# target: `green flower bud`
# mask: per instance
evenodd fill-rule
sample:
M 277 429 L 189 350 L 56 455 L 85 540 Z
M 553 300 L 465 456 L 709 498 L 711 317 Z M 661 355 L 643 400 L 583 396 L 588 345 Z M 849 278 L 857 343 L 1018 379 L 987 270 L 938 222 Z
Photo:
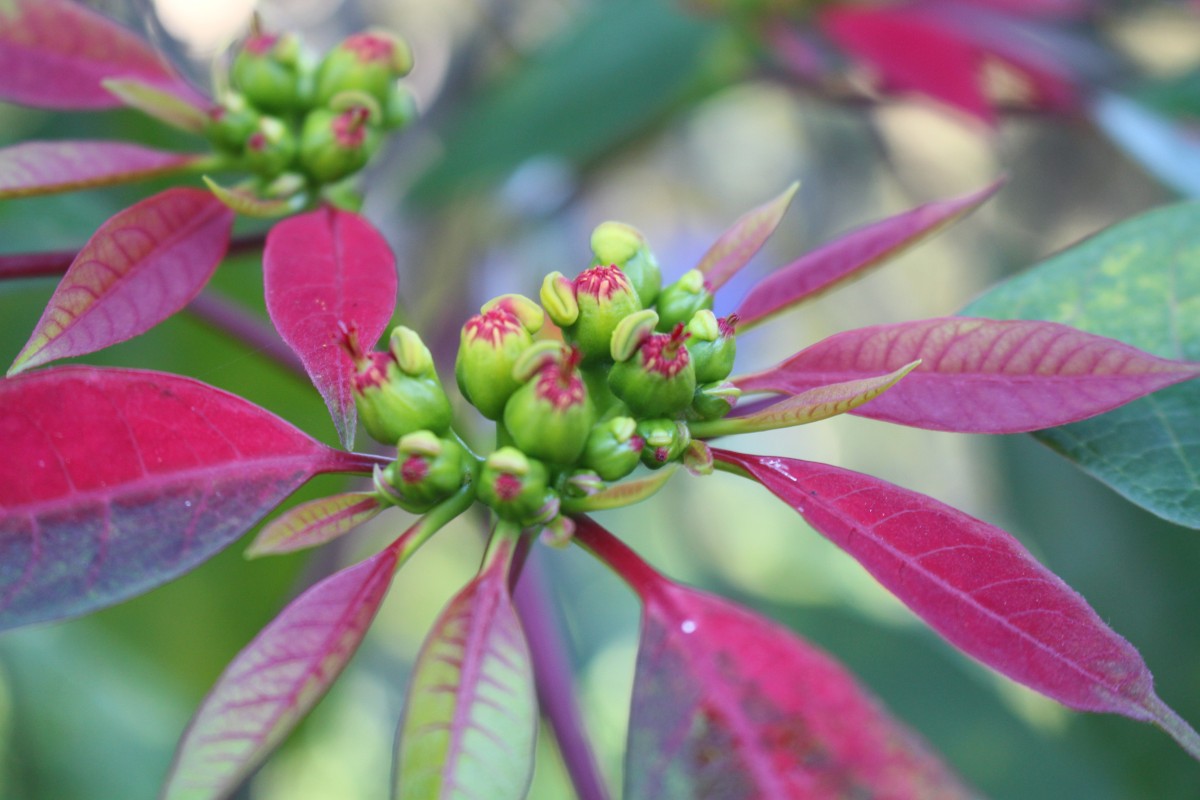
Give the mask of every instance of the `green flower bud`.
M 385 31 L 374 30 L 351 35 L 328 52 L 318 67 L 315 78 L 314 105 L 326 105 L 335 95 L 348 90 L 363 91 L 373 96 L 381 106 L 386 105 L 395 80 L 411 71 L 413 58 L 410 48 L 404 40 Z
M 481 313 L 486 313 L 494 309 L 499 309 L 514 315 L 531 334 L 536 333 L 543 327 L 545 316 L 543 310 L 535 303 L 524 295 L 510 293 L 494 298 L 486 303 L 481 308 Z
M 255 107 L 271 113 L 279 113 L 300 109 L 306 105 L 303 88 L 305 79 L 301 62 L 301 50 L 299 38 L 289 33 L 279 35 L 257 34 L 248 38 L 234 59 L 230 74 L 230 80 L 233 87 L 244 95 Z
M 309 112 L 304 120 L 300 138 L 299 161 L 306 173 L 319 183 L 332 183 L 360 170 L 377 150 L 382 140 L 380 111 L 366 95 L 356 98 L 338 95 L 346 101 L 340 109 L 318 108 Z
M 558 516 L 560 504 L 558 496 L 548 484 L 548 473 L 545 466 L 514 447 L 501 447 L 486 458 L 480 471 L 477 492 L 479 500 L 491 508 L 502 518 L 526 526 L 546 523 Z
M 264 116 L 259 118 L 257 126 L 246 139 L 243 151 L 246 168 L 252 172 L 267 180 L 271 180 L 283 173 L 291 163 L 297 148 L 295 139 L 291 131 L 285 123 L 276 117 Z
M 546 313 L 555 324 L 561 328 L 565 328 L 575 323 L 579 316 L 579 307 L 576 299 L 574 283 L 568 279 L 560 272 L 555 271 L 545 276 L 540 291 L 540 299 Z
M 414 94 L 407 88 L 395 82 L 390 89 L 384 105 L 384 126 L 390 130 L 397 130 L 406 127 L 418 117 L 417 103 Z
M 719 419 L 727 415 L 735 406 L 741 395 L 741 390 L 731 382 L 725 381 L 718 381 L 700 385 L 696 391 L 692 405 L 687 414 L 687 419 L 706 420 L 712 420 Z
M 342 345 L 349 351 L 357 369 L 353 382 L 356 405 L 364 427 L 372 437 L 381 442 L 389 444 L 414 431 L 427 430 L 443 433 L 447 431 L 452 419 L 451 406 L 429 357 L 419 369 L 405 370 L 405 365 L 412 367 L 413 361 L 404 362 L 397 358 L 395 347 L 391 353 L 362 353 L 354 332 L 348 332 Z M 393 332 L 393 343 L 398 339 L 419 339 L 412 330 L 404 329 L 401 333 Z
M 430 431 L 423 430 L 407 434 L 399 439 L 397 460 L 383 470 L 385 496 L 393 503 L 415 513 L 423 513 L 449 497 L 471 479 L 475 460 L 460 443 L 451 438 L 440 438 Z
M 679 460 L 687 449 L 691 442 L 690 431 L 685 423 L 670 419 L 646 419 L 638 423 L 637 431 L 645 443 L 641 456 L 642 463 L 651 469 L 658 469 L 673 461 Z
M 590 433 L 584 450 L 583 463 L 606 481 L 615 481 L 625 477 L 632 472 L 639 462 L 645 444 L 642 437 L 637 434 L 637 421 L 630 417 L 615 417 L 595 426 Z
M 566 355 L 543 365 L 532 378 L 512 394 L 504 409 L 504 423 L 516 446 L 533 457 L 557 464 L 574 464 L 581 455 L 595 417 L 594 409 L 578 367 L 580 353 L 573 347 Z
M 579 345 L 585 361 L 606 360 L 610 357 L 610 344 L 613 332 L 624 318 L 641 309 L 641 304 L 637 294 L 624 273 L 618 266 L 598 266 L 587 269 L 576 278 L 574 284 L 578 313 L 576 321 L 564 329 L 564 336 Z
M 212 143 L 224 151 L 238 154 L 242 153 L 248 139 L 258 128 L 260 113 L 251 107 L 244 96 L 238 93 L 230 92 L 224 98 L 221 104 L 210 112 L 208 125 L 204 133 Z
M 695 374 L 688 351 L 684 344 L 688 336 L 682 324 L 677 324 L 671 334 L 653 334 L 646 337 L 627 360 L 616 362 L 608 374 L 609 387 L 615 395 L 625 403 L 636 417 L 673 417 L 680 414 L 691 405 L 696 386 Z
M 457 382 L 465 398 L 489 419 L 499 420 L 509 398 L 522 383 L 513 377 L 513 370 L 518 358 L 533 342 L 530 331 L 509 307 L 504 305 L 491 308 L 469 319 L 462 329 L 455 367 Z
M 660 317 L 658 331 L 663 332 L 670 331 L 675 325 L 689 322 L 698 310 L 711 309 L 713 304 L 713 294 L 706 288 L 703 274 L 698 270 L 693 269 L 685 273 L 679 280 L 663 289 L 657 300 L 657 309 Z
M 625 272 L 638 295 L 642 307 L 650 307 L 658 296 L 661 286 L 661 272 L 656 258 L 649 249 L 641 232 L 629 225 L 609 221 L 597 226 L 591 237 L 591 245 L 597 264 L 617 265 Z
M 732 371 L 736 354 L 735 327 L 737 320 L 736 314 L 719 320 L 711 310 L 703 309 L 694 314 L 685 329 L 691 334 L 687 346 L 694 365 L 698 383 L 708 383 L 725 380 Z

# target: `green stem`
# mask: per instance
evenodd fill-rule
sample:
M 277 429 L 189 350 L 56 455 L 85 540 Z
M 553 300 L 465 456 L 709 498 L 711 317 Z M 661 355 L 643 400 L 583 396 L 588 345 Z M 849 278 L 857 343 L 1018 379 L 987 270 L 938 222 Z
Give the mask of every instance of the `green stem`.
M 397 568 L 435 533 L 464 512 L 475 502 L 474 484 L 466 484 L 453 495 L 429 511 L 402 535 L 394 545 L 398 548 Z

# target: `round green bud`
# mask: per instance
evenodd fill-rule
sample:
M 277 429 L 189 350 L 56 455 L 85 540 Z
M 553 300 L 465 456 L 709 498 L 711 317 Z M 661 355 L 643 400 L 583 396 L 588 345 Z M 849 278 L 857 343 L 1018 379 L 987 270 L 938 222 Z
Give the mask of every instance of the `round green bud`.
M 727 415 L 735 406 L 741 395 L 741 390 L 731 382 L 725 381 L 717 381 L 698 386 L 691 406 L 687 414 L 688 419 L 705 420 L 705 421 L 719 419 Z
M 574 284 L 578 315 L 576 321 L 564 329 L 564 336 L 578 345 L 586 362 L 606 360 L 610 357 L 610 344 L 614 330 L 623 319 L 641 309 L 641 304 L 637 294 L 624 272 L 617 266 L 596 265 L 586 270 L 577 277 Z
M 651 469 L 658 469 L 673 461 L 679 460 L 692 442 L 690 432 L 686 424 L 672 419 L 660 419 L 643 419 L 637 426 L 637 433 L 643 438 L 645 445 L 641 453 L 641 462 Z
M 637 421 L 630 417 L 615 417 L 593 427 L 585 446 L 583 457 L 583 463 L 606 481 L 615 481 L 625 477 L 633 471 L 639 462 L 644 446 L 644 440 L 637 432 Z
M 209 122 L 205 130 L 205 135 L 215 146 L 224 151 L 237 154 L 242 153 L 248 139 L 258 128 L 260 113 L 251 107 L 243 95 L 231 91 L 224 98 L 221 104 L 212 110 L 209 115 Z
M 684 344 L 688 335 L 680 323 L 670 334 L 652 334 L 646 337 L 628 359 L 615 363 L 608 374 L 608 384 L 613 393 L 638 417 L 674 417 L 680 415 L 691 405 L 696 386 L 695 374 L 688 351 Z
M 732 371 L 736 355 L 736 342 L 733 330 L 737 320 L 736 314 L 719 320 L 711 310 L 703 309 L 696 312 L 688 323 L 686 328 L 690 335 L 687 346 L 693 362 L 698 383 L 708 383 L 725 380 Z
M 380 111 L 363 97 L 363 103 L 349 102 L 343 109 L 319 108 L 309 111 L 304 120 L 300 136 L 299 161 L 305 172 L 319 183 L 333 183 L 360 170 L 377 150 L 382 140 Z
M 533 344 L 530 332 L 518 316 L 506 307 L 497 305 L 469 319 L 461 330 L 459 350 L 456 357 L 455 372 L 459 387 L 464 397 L 488 419 L 497 420 L 503 415 L 506 402 L 523 382 L 513 377 L 513 369 L 520 355 Z
M 257 126 L 246 139 L 243 153 L 245 165 L 248 170 L 269 181 L 282 174 L 292 162 L 297 150 L 295 138 L 288 126 L 280 119 L 270 116 L 259 117 Z
M 578 369 L 579 350 L 572 348 L 567 355 L 556 362 L 545 363 L 532 378 L 514 392 L 507 402 L 503 417 L 505 426 L 517 447 L 531 456 L 556 464 L 574 464 L 582 453 L 595 417 L 595 413 L 584 381 Z
M 348 90 L 362 91 L 374 96 L 381 106 L 387 105 L 392 86 L 398 77 L 408 74 L 412 67 L 412 53 L 407 43 L 402 39 L 387 32 L 372 30 L 351 35 L 328 52 L 317 68 L 314 84 L 314 105 L 326 105 L 335 95 Z
M 597 264 L 616 265 L 625 272 L 638 295 L 642 307 L 651 307 L 661 290 L 661 272 L 657 260 L 649 248 L 642 233 L 628 224 L 609 221 L 597 226 L 591 237 L 591 245 Z
M 307 104 L 304 95 L 305 80 L 299 39 L 290 32 L 278 35 L 260 34 L 250 36 L 235 57 L 230 72 L 230 83 L 256 108 L 272 113 L 281 113 L 300 109 Z
M 393 331 L 390 353 L 363 353 L 354 330 L 345 331 L 342 345 L 356 365 L 353 388 L 358 413 L 364 427 L 373 438 L 386 444 L 394 444 L 403 436 L 419 430 L 431 430 L 441 434 L 448 430 L 452 419 L 452 409 L 426 349 L 424 360 L 412 358 L 408 351 L 424 347 L 415 333 L 405 328 Z M 401 340 L 408 341 L 407 349 L 400 344 Z
M 658 329 L 661 333 L 669 331 L 676 325 L 689 322 L 698 310 L 711 309 L 713 305 L 713 295 L 706 287 L 703 275 L 699 270 L 694 269 L 687 272 L 674 283 L 664 288 L 658 298 L 656 304 L 660 319 Z
M 440 438 L 431 431 L 423 430 L 407 434 L 399 440 L 397 460 L 384 469 L 383 475 L 389 489 L 387 496 L 391 502 L 415 513 L 423 513 L 449 497 L 471 480 L 475 460 L 458 441 L 451 438 Z
M 548 472 L 543 464 L 527 456 L 515 447 L 502 447 L 490 454 L 482 465 L 477 486 L 477 495 L 480 501 L 492 508 L 501 518 L 526 526 L 546 523 L 558 516 L 560 504 L 558 496 L 548 484 Z

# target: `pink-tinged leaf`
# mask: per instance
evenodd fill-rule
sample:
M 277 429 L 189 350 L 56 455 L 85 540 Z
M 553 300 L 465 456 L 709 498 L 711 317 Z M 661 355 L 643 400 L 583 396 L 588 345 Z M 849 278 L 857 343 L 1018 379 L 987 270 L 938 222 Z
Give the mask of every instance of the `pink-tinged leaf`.
M 324 544 L 347 533 L 359 525 L 377 516 L 384 509 L 373 492 L 350 492 L 322 498 L 293 507 L 272 521 L 262 529 L 245 553 L 249 557 L 287 553 Z
M 705 282 L 709 291 L 715 292 L 739 271 L 759 250 L 772 234 L 782 219 L 800 184 L 795 181 L 780 196 L 745 214 L 711 246 L 695 267 L 705 275 Z
M 935 500 L 866 475 L 826 465 L 786 458 L 764 457 L 714 450 L 715 459 L 741 469 L 801 514 L 810 525 L 856 559 L 873 576 L 957 648 L 1012 679 L 1078 710 L 1116 713 L 1160 725 L 1192 755 L 1200 760 L 1200 736 L 1154 694 L 1152 677 L 1137 650 L 1107 626 L 1081 596 L 1033 558 L 1017 540 L 1004 531 Z
M 578 540 L 630 581 L 644 602 L 626 755 L 624 796 L 629 800 L 655 800 L 662 798 L 771 798 L 775 800 L 819 800 L 854 797 L 952 799 L 973 796 L 927 749 L 923 742 L 898 722 L 833 659 L 787 630 L 719 598 L 667 581 L 595 522 L 583 518 L 575 534 Z
M 811 423 L 853 410 L 881 396 L 922 363 L 917 359 L 889 373 L 828 384 L 817 385 L 753 413 L 706 422 L 690 423 L 692 435 L 701 438 L 764 431 Z
M 173 188 L 146 199 L 112 217 L 99 228 L 76 257 L 56 289 L 32 334 L 9 370 L 9 376 L 57 359 L 93 352 L 141 334 L 186 306 L 203 288 L 226 253 L 234 214 L 208 192 L 189 188 Z
M 641 502 L 656 494 L 670 480 L 677 468 L 675 464 L 639 477 L 612 484 L 594 494 L 579 498 L 563 498 L 562 508 L 565 513 L 586 513 L 623 507 Z
M 228 188 L 220 185 L 206 175 L 201 178 L 216 198 L 233 211 L 246 216 L 269 219 L 279 218 L 298 211 L 304 206 L 308 195 L 302 191 L 286 197 L 264 198 L 245 188 L 239 187 Z
M 205 108 L 192 104 L 161 88 L 135 78 L 109 78 L 102 81 L 102 85 L 125 105 L 179 129 L 193 133 L 202 134 L 209 125 L 211 118 Z
M 745 329 L 796 304 L 882 263 L 960 219 L 992 196 L 1003 183 L 998 182 L 977 192 L 954 199 L 926 204 L 889 218 L 866 225 L 826 244 L 767 276 L 750 291 L 737 310 L 739 329 Z
M 300 357 L 310 377 L 327 404 L 342 442 L 349 448 L 354 436 L 356 416 L 352 387 L 354 368 L 350 357 L 340 344 L 345 330 L 354 330 L 363 345 L 373 344 L 385 330 L 394 308 L 397 289 L 395 262 L 386 240 L 366 219 L 354 213 L 332 208 L 324 208 L 280 222 L 268 234 L 263 257 L 265 294 L 268 311 L 280 335 Z
M 1159 358 L 1123 343 L 1052 322 L 952 317 L 864 328 L 837 334 L 815 344 L 770 369 L 733 380 L 743 391 L 803 392 L 814 386 L 873 375 L 919 358 L 922 364 L 895 388 L 855 413 L 871 418 L 928 429 L 980 433 L 1014 433 L 1050 427 L 1094 416 L 1157 390 L 1200 375 L 1200 364 Z
M 399 561 L 405 536 L 365 561 L 329 576 L 305 591 L 268 624 L 229 664 L 199 708 L 181 740 L 160 796 L 163 800 L 225 798 L 272 751 L 323 696 L 356 651 L 385 596 Z
M 242 399 L 196 381 L 169 374 L 131 370 L 65 367 L 0 381 L 0 437 L 6 456 L 0 460 L 0 628 L 83 614 L 133 596 L 189 571 L 245 532 L 280 501 L 314 474 L 335 471 L 370 471 L 370 459 L 330 449 L 270 413 Z
M 445 608 L 426 639 L 413 670 L 404 717 L 398 735 L 393 798 L 523 800 L 532 777 L 534 739 L 538 722 L 530 654 L 507 585 L 514 540 L 501 535 L 492 545 L 483 570 Z
M 33 106 L 56 109 L 99 109 L 120 107 L 121 101 L 102 86 L 105 78 L 134 78 L 163 89 L 194 105 L 205 107 L 209 102 L 187 84 L 148 43 L 132 32 L 79 3 L 68 0 L 3 0 L 0 4 L 0 100 Z
M 994 124 L 995 115 L 983 85 L 983 71 L 986 53 L 976 46 L 913 15 L 913 5 L 871 7 L 837 4 L 821 12 L 817 23 L 829 38 L 873 71 L 885 92 L 916 92 L 944 103 L 988 124 Z
M 122 142 L 68 140 L 27 142 L 0 149 L 0 199 L 68 191 L 140 180 L 189 168 L 201 159 L 200 155 L 156 150 Z

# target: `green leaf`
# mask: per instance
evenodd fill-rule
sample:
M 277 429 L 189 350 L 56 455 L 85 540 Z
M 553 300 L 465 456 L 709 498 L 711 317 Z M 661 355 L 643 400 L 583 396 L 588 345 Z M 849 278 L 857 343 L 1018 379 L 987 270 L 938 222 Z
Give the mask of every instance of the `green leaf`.
M 1089 332 L 1121 340 L 1157 355 L 1175 359 L 1200 360 L 1200 204 L 1188 203 L 1159 209 L 1113 226 L 996 287 L 963 310 L 964 314 L 997 318 L 1038 319 L 1062 322 Z M 1200 529 L 1200 382 L 1192 381 L 1165 389 L 1096 418 L 1035 433 L 1036 437 L 1133 502 L 1170 521 Z
M 577 164 L 593 159 L 616 144 L 628 140 L 664 116 L 698 84 L 707 53 L 723 29 L 715 23 L 689 15 L 665 0 L 625 0 L 594 5 L 577 28 L 556 38 L 552 46 L 537 52 L 493 85 L 484 88 L 469 105 L 449 121 L 442 156 L 409 192 L 409 199 L 421 204 L 438 204 L 460 190 L 503 178 L 508 172 L 538 155 L 561 157 Z

